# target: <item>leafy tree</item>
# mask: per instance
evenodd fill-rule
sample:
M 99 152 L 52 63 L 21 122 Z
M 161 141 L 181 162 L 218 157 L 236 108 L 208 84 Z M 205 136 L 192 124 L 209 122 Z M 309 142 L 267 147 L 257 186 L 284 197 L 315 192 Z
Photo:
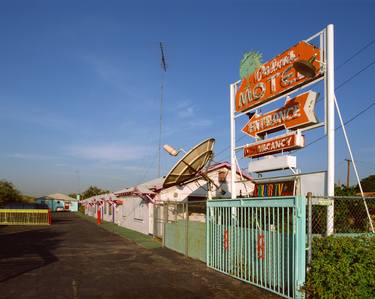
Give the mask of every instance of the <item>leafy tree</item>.
M 35 202 L 35 198 L 34 196 L 26 195 L 22 194 L 22 197 L 21 201 L 25 203 L 33 203 Z
M 17 201 L 21 201 L 22 199 L 22 197 L 20 193 L 14 186 L 12 183 L 5 180 L 0 180 L 0 205 L 4 205 L 7 202 Z
M 68 196 L 73 198 L 77 198 L 77 193 L 72 193 L 68 194 Z
M 95 186 L 90 186 L 87 190 L 82 193 L 82 199 L 88 198 L 93 196 L 103 194 L 108 193 L 111 191 L 101 189 Z
M 364 192 L 375 192 L 375 175 L 371 175 L 361 180 L 361 184 Z
M 359 190 L 358 186 L 352 186 L 348 188 L 346 186 L 342 185 L 341 186 L 335 185 L 335 195 L 338 196 L 355 196 L 359 191 Z

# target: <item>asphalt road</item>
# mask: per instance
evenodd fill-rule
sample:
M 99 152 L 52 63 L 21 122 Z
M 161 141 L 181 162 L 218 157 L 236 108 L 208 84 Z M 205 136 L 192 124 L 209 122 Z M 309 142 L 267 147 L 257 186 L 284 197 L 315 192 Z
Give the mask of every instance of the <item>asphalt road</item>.
M 54 224 L 50 226 L 0 226 L 0 298 L 136 298 L 182 298 L 280 298 L 267 292 L 207 268 L 204 263 L 187 258 L 168 249 L 163 248 L 153 249 L 146 249 L 132 242 L 99 227 L 95 224 L 84 220 L 76 215 L 69 213 L 59 213 L 54 216 Z

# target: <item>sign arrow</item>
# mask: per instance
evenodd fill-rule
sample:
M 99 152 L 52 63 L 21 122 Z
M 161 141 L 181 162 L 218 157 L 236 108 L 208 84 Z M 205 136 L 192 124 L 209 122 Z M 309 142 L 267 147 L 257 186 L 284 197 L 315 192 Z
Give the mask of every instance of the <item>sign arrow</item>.
M 270 133 L 286 129 L 296 129 L 308 126 L 318 122 L 315 112 L 315 106 L 319 93 L 312 91 L 307 92 L 299 95 L 291 99 L 287 99 L 283 107 L 277 109 L 266 113 L 262 115 L 258 114 L 254 114 L 242 129 L 242 131 L 252 137 L 262 136 L 266 133 Z

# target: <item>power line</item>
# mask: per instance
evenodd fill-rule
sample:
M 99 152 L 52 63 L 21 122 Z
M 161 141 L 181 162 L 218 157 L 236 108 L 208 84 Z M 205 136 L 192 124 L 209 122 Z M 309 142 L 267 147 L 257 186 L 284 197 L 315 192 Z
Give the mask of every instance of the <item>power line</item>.
M 215 159 L 216 158 L 225 152 L 230 149 L 230 146 L 228 146 L 226 147 L 215 155 Z M 245 135 L 244 135 L 240 137 L 236 140 L 236 143 L 243 139 L 243 138 L 247 136 Z
M 336 87 L 335 90 L 337 90 L 352 80 L 360 74 L 369 68 L 373 65 L 375 64 L 375 60 L 373 60 L 373 61 L 360 70 L 350 77 Z
M 366 161 L 356 160 L 356 163 L 368 164 L 372 164 L 375 165 L 375 163 L 371 161 Z
M 345 122 L 344 121 L 344 125 L 346 125 L 353 121 L 361 115 L 370 109 L 375 105 L 375 101 L 372 103 L 364 109 L 359 112 L 351 118 Z M 305 148 L 325 138 L 326 136 L 327 135 L 322 135 L 322 136 L 309 143 L 305 146 Z M 335 130 L 336 131 L 342 127 L 341 125 L 340 125 L 336 127 Z
M 350 77 L 335 87 L 335 91 L 342 87 L 348 83 L 363 72 L 369 68 L 373 65 L 375 64 L 375 60 L 374 60 L 368 64 L 364 67 L 358 71 Z M 322 101 L 321 100 L 321 98 L 316 101 L 318 102 Z
M 365 50 L 367 48 L 373 44 L 375 43 L 375 39 L 371 41 L 367 44 L 361 48 L 356 52 L 348 58 L 345 61 L 335 68 L 335 70 L 337 70 L 344 66 L 345 65 L 349 62 L 355 57 Z

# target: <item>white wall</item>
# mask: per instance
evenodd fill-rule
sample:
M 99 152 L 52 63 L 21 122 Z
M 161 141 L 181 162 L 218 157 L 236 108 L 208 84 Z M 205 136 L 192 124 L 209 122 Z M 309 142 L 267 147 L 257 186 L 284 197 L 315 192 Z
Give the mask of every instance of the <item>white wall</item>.
M 131 196 L 127 197 L 122 197 L 119 199 L 123 199 L 123 204 L 119 206 L 121 210 L 121 215 L 116 215 L 119 222 L 119 225 L 128 228 L 145 234 L 149 234 L 149 201 L 136 196 Z
M 116 205 L 115 210 L 115 223 L 119 225 L 121 224 L 123 212 L 123 208 L 122 205 Z
M 105 221 L 109 222 L 113 222 L 113 214 L 114 210 L 113 205 L 111 205 L 107 202 L 105 202 L 103 208 L 103 212 L 102 219 Z
M 96 217 L 96 205 L 91 205 L 93 206 L 88 205 L 85 209 L 85 214 L 93 217 Z
M 154 232 L 154 204 L 150 202 L 148 206 L 148 210 L 149 214 L 148 212 L 149 222 L 149 234 L 153 234 Z

